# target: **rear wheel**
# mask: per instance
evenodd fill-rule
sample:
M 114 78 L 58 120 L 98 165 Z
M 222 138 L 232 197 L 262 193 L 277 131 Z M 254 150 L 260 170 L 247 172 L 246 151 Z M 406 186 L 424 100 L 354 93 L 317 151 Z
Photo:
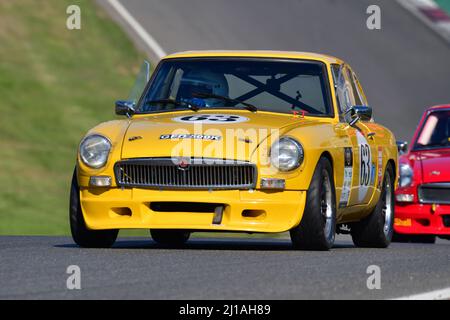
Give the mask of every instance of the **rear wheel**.
M 330 161 L 325 158 L 321 158 L 318 163 L 316 168 L 309 188 L 307 194 L 306 204 L 301 223 L 290 231 L 291 240 L 295 248 L 310 250 L 328 250 L 333 246 L 335 238 L 336 220 L 336 201 L 332 167 Z
M 175 230 L 155 229 L 151 229 L 150 232 L 152 239 L 156 242 L 163 245 L 174 246 L 180 246 L 186 243 L 190 236 L 190 232 L 183 230 Z
M 354 244 L 359 247 L 369 247 L 384 248 L 388 247 L 391 241 L 393 233 L 394 209 L 394 173 L 390 164 L 388 164 L 385 173 L 380 198 L 376 206 L 370 215 L 362 220 L 351 225 L 351 233 Z
M 75 243 L 82 247 L 93 248 L 107 248 L 113 246 L 118 234 L 118 230 L 89 230 L 86 225 L 81 208 L 80 201 L 80 193 L 75 169 L 73 176 L 71 185 L 69 214 L 72 237 Z

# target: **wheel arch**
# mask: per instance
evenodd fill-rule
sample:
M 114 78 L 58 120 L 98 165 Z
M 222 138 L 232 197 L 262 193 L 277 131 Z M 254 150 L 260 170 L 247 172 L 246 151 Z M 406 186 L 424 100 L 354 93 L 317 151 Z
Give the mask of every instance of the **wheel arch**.
M 328 151 L 326 150 L 322 152 L 318 160 L 318 161 L 323 157 L 330 161 L 331 167 L 333 171 L 334 186 L 335 188 L 337 180 L 336 179 L 336 174 L 337 170 L 335 170 L 334 166 L 334 162 L 332 154 Z
M 393 159 L 389 159 L 387 162 L 386 167 L 386 169 L 388 165 L 392 165 L 391 166 L 393 170 L 394 178 L 396 177 L 397 173 L 396 163 Z

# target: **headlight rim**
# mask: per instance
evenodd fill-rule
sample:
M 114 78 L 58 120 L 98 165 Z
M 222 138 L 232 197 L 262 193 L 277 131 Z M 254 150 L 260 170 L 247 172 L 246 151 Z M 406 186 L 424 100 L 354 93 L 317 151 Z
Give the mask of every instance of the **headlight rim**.
M 86 135 L 81 141 L 79 144 L 78 151 L 79 157 L 82 163 L 88 167 L 92 169 L 99 169 L 104 167 L 108 162 L 110 153 L 112 148 L 112 143 L 110 139 L 108 137 L 98 133 L 94 133 L 92 134 Z M 99 137 L 103 139 L 108 143 L 109 149 L 108 154 L 105 159 L 105 160 L 102 164 L 94 166 L 90 164 L 86 161 L 82 155 L 81 149 L 83 145 L 88 139 L 89 139 L 93 137 Z
M 278 170 L 284 173 L 288 173 L 293 171 L 297 169 L 304 163 L 305 157 L 304 147 L 303 147 L 302 143 L 295 138 L 291 136 L 283 136 L 278 139 L 272 144 L 270 149 L 269 154 L 270 163 Z M 275 145 L 281 141 L 282 139 L 288 140 L 294 143 L 299 151 L 299 155 L 301 155 L 301 157 L 299 156 L 296 162 L 295 166 L 292 167 L 288 169 L 285 169 L 281 168 L 275 164 L 272 160 L 272 151 Z

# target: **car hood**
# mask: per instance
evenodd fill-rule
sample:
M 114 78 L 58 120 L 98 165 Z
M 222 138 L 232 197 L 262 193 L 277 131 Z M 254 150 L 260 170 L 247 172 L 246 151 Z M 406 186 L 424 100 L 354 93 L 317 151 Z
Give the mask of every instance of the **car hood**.
M 184 112 L 172 112 L 165 114 L 136 116 L 131 120 L 123 141 L 122 154 L 122 159 L 150 157 L 169 157 L 176 156 L 232 159 L 250 161 L 252 154 L 263 141 L 267 142 L 269 149 L 271 144 L 269 137 L 277 137 L 291 128 L 313 121 L 286 114 L 278 114 L 259 111 L 254 113 L 244 110 L 237 110 L 232 112 L 222 111 L 210 111 L 202 110 L 197 112 L 188 111 Z
M 450 149 L 440 149 L 438 150 L 432 150 L 422 151 L 417 155 L 421 162 L 422 169 L 423 183 L 444 182 L 450 182 Z

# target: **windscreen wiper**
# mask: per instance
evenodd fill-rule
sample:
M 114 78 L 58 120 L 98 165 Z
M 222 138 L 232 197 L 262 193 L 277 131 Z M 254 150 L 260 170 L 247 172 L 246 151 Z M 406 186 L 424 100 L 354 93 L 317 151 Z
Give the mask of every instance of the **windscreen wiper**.
M 197 111 L 201 108 L 200 107 L 190 102 L 186 102 L 173 99 L 160 99 L 158 100 L 152 100 L 145 102 L 145 105 L 156 104 L 160 103 L 165 104 L 172 104 L 176 106 L 182 106 L 186 107 L 191 110 L 196 112 Z
M 194 92 L 192 95 L 193 97 L 206 99 L 209 98 L 216 99 L 220 100 L 237 104 L 238 103 L 243 105 L 245 109 L 251 111 L 251 112 L 255 112 L 258 110 L 257 107 L 251 104 L 238 100 L 219 95 L 218 95 L 207 93 Z

